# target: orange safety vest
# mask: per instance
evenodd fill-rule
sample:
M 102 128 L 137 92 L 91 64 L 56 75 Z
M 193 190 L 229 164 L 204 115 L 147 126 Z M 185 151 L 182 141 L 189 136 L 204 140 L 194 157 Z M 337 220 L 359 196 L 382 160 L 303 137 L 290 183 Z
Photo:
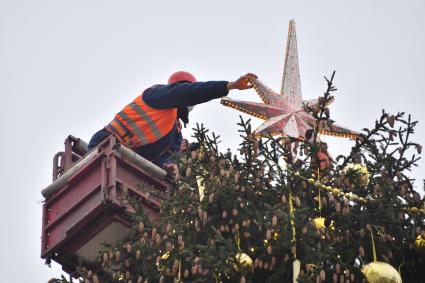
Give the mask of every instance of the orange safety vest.
M 124 107 L 105 128 L 111 133 L 115 135 L 120 141 L 122 143 L 131 148 L 138 147 L 153 143 L 163 137 L 171 131 L 176 123 L 177 115 L 177 108 L 167 109 L 158 109 L 150 107 L 142 100 L 143 94 L 135 98 L 133 102 Z

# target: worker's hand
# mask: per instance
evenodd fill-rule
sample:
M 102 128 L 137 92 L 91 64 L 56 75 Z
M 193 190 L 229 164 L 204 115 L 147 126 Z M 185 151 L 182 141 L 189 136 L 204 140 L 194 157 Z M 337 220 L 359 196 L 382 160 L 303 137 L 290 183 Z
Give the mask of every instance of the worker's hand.
M 179 170 L 177 165 L 173 163 L 167 163 L 163 164 L 163 169 L 167 172 L 167 176 L 171 178 L 172 179 L 177 181 L 179 176 Z
M 252 88 L 253 86 L 250 82 L 250 80 L 258 78 L 257 77 L 255 74 L 249 73 L 245 75 L 240 77 L 240 78 L 233 82 L 228 82 L 227 86 L 227 90 L 229 91 L 233 89 L 236 89 L 243 90 Z

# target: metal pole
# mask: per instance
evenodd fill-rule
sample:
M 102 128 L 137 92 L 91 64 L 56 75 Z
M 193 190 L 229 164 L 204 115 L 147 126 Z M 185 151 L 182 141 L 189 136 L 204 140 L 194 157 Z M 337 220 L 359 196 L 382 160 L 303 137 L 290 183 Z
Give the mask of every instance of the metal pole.
M 93 150 L 83 158 L 79 161 L 72 167 L 68 170 L 60 177 L 57 179 L 51 184 L 42 190 L 42 195 L 46 198 L 50 197 L 51 195 L 59 190 L 63 187 L 65 186 L 68 181 L 73 175 L 75 173 L 83 167 L 99 156 L 102 152 L 98 152 L 97 150 Z
M 116 147 L 115 151 L 117 155 L 124 159 L 128 160 L 130 163 L 160 179 L 164 179 L 167 175 L 166 171 L 149 161 L 144 158 L 130 149 L 119 144 L 118 144 L 114 147 Z
M 57 153 L 56 153 L 53 159 L 53 169 L 52 180 L 55 181 L 59 176 L 61 172 L 58 170 L 62 170 L 64 169 L 60 164 L 59 166 L 59 161 L 60 159 L 62 164 L 65 152 L 59 152 Z
M 72 143 L 72 147 L 78 151 L 82 152 L 84 154 L 88 152 L 88 143 L 83 140 L 79 138 L 77 138 L 71 135 L 69 135 L 68 138 Z

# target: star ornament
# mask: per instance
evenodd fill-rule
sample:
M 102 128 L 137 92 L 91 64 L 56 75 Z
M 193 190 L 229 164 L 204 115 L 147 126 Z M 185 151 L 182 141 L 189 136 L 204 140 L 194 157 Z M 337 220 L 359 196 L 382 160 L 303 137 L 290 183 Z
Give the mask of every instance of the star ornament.
M 277 93 L 263 84 L 260 80 L 256 79 L 250 80 L 256 92 L 260 97 L 263 103 L 235 100 L 228 98 L 222 98 L 221 103 L 224 105 L 261 119 L 266 120 L 253 132 L 257 135 L 266 136 L 270 134 L 274 135 L 278 134 L 284 136 L 304 139 L 307 130 L 312 129 L 316 121 L 313 116 L 306 111 L 305 104 L 313 108 L 318 106 L 318 99 L 306 100 L 302 100 L 297 47 L 295 28 L 295 22 L 292 20 L 289 25 L 289 29 L 285 60 L 284 70 L 282 82 L 281 92 Z M 332 123 L 332 125 L 324 125 L 319 134 L 355 139 L 358 137 L 358 133 Z

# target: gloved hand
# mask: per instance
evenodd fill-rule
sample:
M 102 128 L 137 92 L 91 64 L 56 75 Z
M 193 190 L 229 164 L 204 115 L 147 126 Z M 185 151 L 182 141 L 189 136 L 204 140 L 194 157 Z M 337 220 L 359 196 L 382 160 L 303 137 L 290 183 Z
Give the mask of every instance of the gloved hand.
M 256 79 L 257 77 L 256 75 L 251 73 L 247 73 L 247 74 L 242 76 L 235 81 L 231 82 L 228 82 L 227 86 L 227 90 L 229 91 L 233 89 L 236 89 L 243 90 L 252 88 L 253 86 L 250 82 L 251 79 Z
M 177 181 L 179 176 L 179 170 L 177 165 L 173 163 L 164 163 L 162 167 L 167 172 L 167 176 L 171 178 L 172 179 Z

